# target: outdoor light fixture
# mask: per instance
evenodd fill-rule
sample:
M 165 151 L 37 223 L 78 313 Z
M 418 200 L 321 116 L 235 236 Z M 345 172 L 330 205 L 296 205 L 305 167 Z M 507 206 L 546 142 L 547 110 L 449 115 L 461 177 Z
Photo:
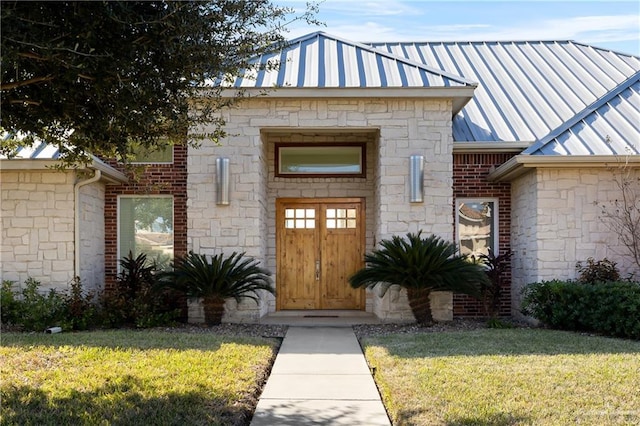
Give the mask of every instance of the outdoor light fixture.
M 423 202 L 424 178 L 424 156 L 420 155 L 410 155 L 410 174 L 409 178 L 410 192 L 410 203 L 419 203 Z
M 221 157 L 216 159 L 216 204 L 221 205 L 230 205 L 230 187 L 229 158 Z

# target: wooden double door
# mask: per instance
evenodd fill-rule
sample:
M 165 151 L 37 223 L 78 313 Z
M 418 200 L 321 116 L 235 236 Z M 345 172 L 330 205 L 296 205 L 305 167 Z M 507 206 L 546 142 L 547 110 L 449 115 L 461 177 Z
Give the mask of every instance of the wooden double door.
M 277 300 L 277 309 L 286 310 L 341 309 L 364 309 L 365 298 L 363 290 L 351 288 L 348 279 L 352 274 L 364 266 L 364 199 L 358 198 L 292 199 L 288 198 L 276 200 Z

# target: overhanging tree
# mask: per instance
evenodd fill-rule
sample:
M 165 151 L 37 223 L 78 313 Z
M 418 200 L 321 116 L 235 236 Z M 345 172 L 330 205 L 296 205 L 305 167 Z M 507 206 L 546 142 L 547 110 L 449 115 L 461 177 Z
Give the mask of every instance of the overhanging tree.
M 38 2 L 3 1 L 1 9 L 2 48 L 1 92 L 2 130 L 13 137 L 2 140 L 2 153 L 10 156 L 17 143 L 26 144 L 37 138 L 58 145 L 67 163 L 86 160 L 88 153 L 125 160 L 134 145 L 153 148 L 184 141 L 187 129 L 207 128 L 206 132 L 190 133 L 190 141 L 195 143 L 205 137 L 216 139 L 223 135 L 221 121 L 216 112 L 231 101 L 220 97 L 220 88 L 210 88 L 204 97 L 201 88 L 218 76 L 236 76 L 252 67 L 247 60 L 282 41 L 286 25 L 301 18 L 311 23 L 317 6 L 308 4 L 305 12 L 295 16 L 293 10 L 276 6 L 268 0 L 214 0 L 210 1 L 148 1 Z M 191 103 L 197 96 L 199 108 L 191 108 Z

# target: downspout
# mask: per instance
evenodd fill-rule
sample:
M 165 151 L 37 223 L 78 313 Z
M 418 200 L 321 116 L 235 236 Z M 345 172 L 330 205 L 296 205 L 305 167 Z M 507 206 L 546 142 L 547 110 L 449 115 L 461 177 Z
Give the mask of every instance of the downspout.
M 81 244 L 80 237 L 80 201 L 79 197 L 80 193 L 80 188 L 98 181 L 101 177 L 101 171 L 95 168 L 93 177 L 77 182 L 74 186 L 74 263 L 74 278 L 80 278 L 80 248 Z

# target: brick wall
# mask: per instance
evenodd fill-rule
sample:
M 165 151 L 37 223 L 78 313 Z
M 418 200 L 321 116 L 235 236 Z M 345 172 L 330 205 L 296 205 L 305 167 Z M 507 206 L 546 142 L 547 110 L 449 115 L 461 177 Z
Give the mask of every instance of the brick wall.
M 134 177 L 132 173 L 126 171 L 113 162 L 109 164 L 127 173 L 129 180 L 128 184 L 107 186 L 105 198 L 105 261 L 106 289 L 112 288 L 117 277 L 118 255 L 118 195 L 172 195 L 174 208 L 174 256 L 181 256 L 187 253 L 187 195 L 186 191 L 187 183 L 187 146 L 177 145 L 174 148 L 174 161 L 170 164 L 155 164 L 142 166 L 144 169 L 140 176 Z
M 499 253 L 505 253 L 511 250 L 510 236 L 511 220 L 511 184 L 507 182 L 491 182 L 486 179 L 493 167 L 497 167 L 511 158 L 514 154 L 498 153 L 454 153 L 453 158 L 453 184 L 454 194 L 453 213 L 455 218 L 455 198 L 498 198 Z M 478 300 L 462 295 L 454 295 L 453 312 L 456 317 L 471 317 L 484 316 L 482 304 Z M 500 309 L 501 315 L 510 315 L 511 299 L 511 270 L 505 274 Z

